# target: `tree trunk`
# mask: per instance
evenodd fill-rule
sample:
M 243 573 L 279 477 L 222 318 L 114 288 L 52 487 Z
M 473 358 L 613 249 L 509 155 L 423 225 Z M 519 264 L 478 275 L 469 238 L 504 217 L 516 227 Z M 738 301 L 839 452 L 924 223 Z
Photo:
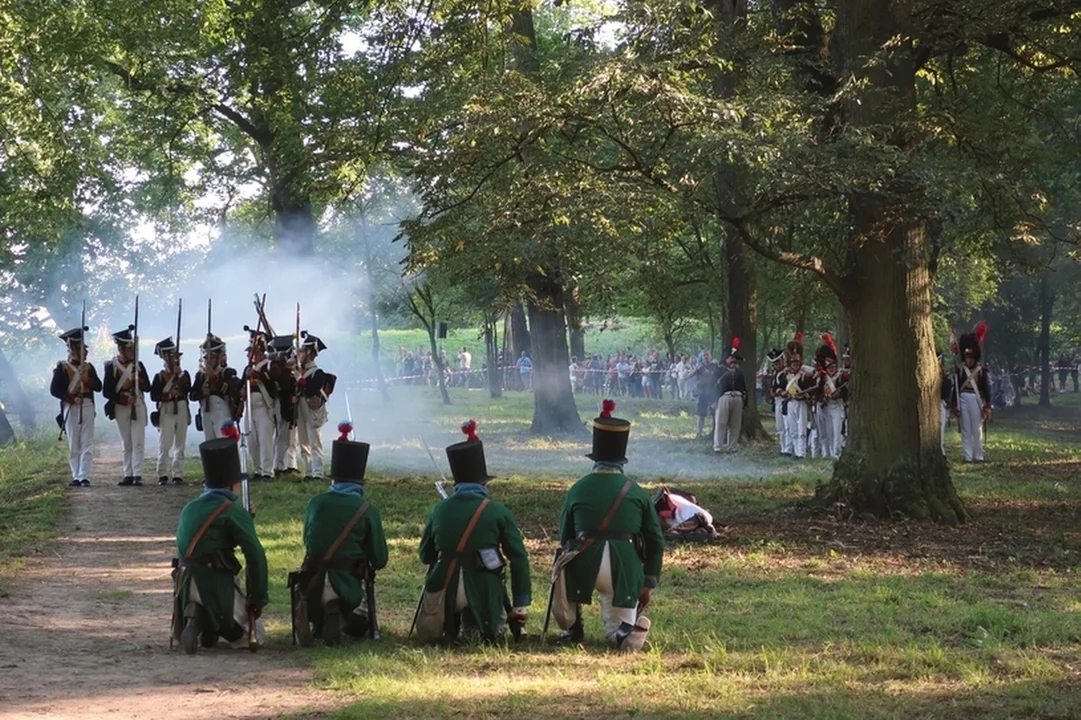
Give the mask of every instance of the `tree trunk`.
M 577 410 L 568 375 L 569 358 L 561 286 L 550 276 L 535 276 L 530 279 L 530 285 L 535 297 L 529 301 L 529 322 L 536 340 L 533 356 L 533 372 L 534 413 L 531 431 L 536 434 L 584 434 L 584 427 Z
M 392 402 L 383 373 L 380 358 L 380 341 L 378 331 L 378 319 L 374 272 L 372 264 L 372 255 L 366 225 L 364 209 L 360 207 L 360 233 L 365 252 L 365 258 L 368 280 L 368 295 L 367 300 L 369 305 L 371 318 L 372 341 L 371 356 L 379 392 L 384 405 Z
M 902 516 L 953 523 L 964 521 L 967 516 L 954 488 L 939 439 L 939 377 L 931 318 L 931 282 L 925 221 L 908 208 L 919 198 L 920 186 L 914 177 L 897 177 L 890 193 L 854 193 L 850 198 L 849 215 L 851 230 L 843 298 L 851 333 L 852 376 L 848 440 L 829 484 L 818 488 L 819 499 L 842 502 L 856 512 L 881 517 Z M 864 82 L 859 98 L 845 105 L 846 120 L 853 126 L 890 124 L 898 131 L 890 141 L 902 149 L 911 141 L 902 132 L 915 105 L 915 68 L 912 57 L 909 3 L 903 0 L 888 4 L 873 0 L 851 0 L 839 6 L 837 25 L 844 72 Z M 877 58 L 881 48 L 890 46 L 887 59 Z M 894 204 L 887 206 L 882 196 L 892 196 Z
M 438 387 L 441 395 L 442 401 L 445 406 L 450 406 L 452 403 L 446 386 L 445 371 L 441 359 L 437 344 L 436 331 L 436 324 L 434 320 L 430 323 L 426 323 L 426 327 L 433 359 L 433 365 L 436 370 Z
M 748 389 L 748 402 L 743 414 L 741 436 L 749 440 L 769 437 L 762 424 L 758 409 L 756 392 L 757 382 L 756 374 L 757 348 L 757 300 L 755 268 L 749 249 L 730 232 L 724 242 L 727 300 L 725 310 L 728 343 L 722 351 L 722 355 L 727 353 L 732 337 L 740 337 L 740 353 L 745 359 L 743 369 Z
M 1041 407 L 1051 407 L 1050 391 L 1053 380 L 1050 368 L 1050 328 L 1055 297 L 1050 285 L 1048 275 L 1044 274 L 1040 279 L 1041 330 L 1038 349 L 1041 384 L 1040 396 L 1038 404 Z
M 503 371 L 498 362 L 498 343 L 495 324 L 495 316 L 486 315 L 484 332 L 487 364 L 487 383 L 491 399 L 498 399 L 502 397 L 503 385 Z
M 564 291 L 564 308 L 569 331 L 570 354 L 582 360 L 585 356 L 584 334 L 578 295 L 579 291 L 577 285 L 572 284 Z

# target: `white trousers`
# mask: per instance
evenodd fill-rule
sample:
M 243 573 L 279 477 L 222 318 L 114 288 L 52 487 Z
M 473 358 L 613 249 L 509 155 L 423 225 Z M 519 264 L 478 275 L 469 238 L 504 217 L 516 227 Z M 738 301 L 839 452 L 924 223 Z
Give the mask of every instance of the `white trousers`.
M 145 430 L 148 421 L 145 402 L 140 398 L 135 405 L 115 405 L 115 418 L 123 448 L 123 471 L 125 477 L 141 477 L 145 451 Z
M 775 398 L 774 407 L 775 425 L 779 440 L 781 453 L 789 455 L 792 453 L 792 445 L 790 437 L 787 430 L 787 420 L 783 410 L 783 398 Z
M 789 400 L 787 407 L 786 426 L 792 451 L 795 457 L 804 458 L 806 454 L 807 424 L 808 407 L 805 402 L 797 400 Z
M 204 437 L 206 441 L 222 437 L 222 426 L 232 419 L 227 399 L 217 396 L 211 396 L 205 399 L 205 406 L 202 410 L 202 418 Z
M 324 470 L 323 447 L 320 431 L 320 426 L 315 425 L 317 415 L 326 415 L 310 408 L 306 399 L 302 398 L 298 403 L 298 441 L 300 453 L 305 467 L 305 474 L 313 477 L 322 478 Z
M 295 469 L 297 464 L 298 434 L 298 428 L 283 420 L 279 413 L 275 436 L 274 470 L 282 470 Z
M 942 400 L 940 403 L 940 443 L 942 452 L 945 456 L 945 432 L 949 422 L 949 408 L 946 401 Z
M 93 402 L 87 398 L 82 400 L 81 404 L 71 405 L 64 403 L 63 408 L 65 420 L 65 429 L 69 443 L 69 453 L 68 460 L 73 480 L 89 480 L 92 468 L 95 418 L 95 408 Z
M 818 407 L 818 422 L 823 456 L 833 458 L 839 458 L 843 445 L 843 427 L 845 411 L 844 404 L 836 399 Z
M 962 441 L 965 461 L 982 461 L 984 457 L 983 443 L 982 408 L 978 395 L 974 393 L 963 392 L 959 394 L 960 420 L 962 432 Z
M 189 418 L 189 411 L 187 403 L 183 401 L 176 402 L 169 401 L 162 403 L 162 408 L 159 412 L 159 444 L 156 468 L 158 477 L 183 478 L 185 450 Z
M 713 450 L 717 452 L 723 451 L 734 452 L 737 448 L 741 427 L 743 407 L 743 398 L 737 394 L 725 394 L 718 401 L 715 417 Z
M 250 414 L 251 432 L 248 439 L 253 466 L 253 474 L 270 476 L 273 472 L 274 460 L 274 449 L 275 415 L 273 406 L 267 404 L 260 392 L 253 391 L 251 395 L 251 405 L 248 409 Z

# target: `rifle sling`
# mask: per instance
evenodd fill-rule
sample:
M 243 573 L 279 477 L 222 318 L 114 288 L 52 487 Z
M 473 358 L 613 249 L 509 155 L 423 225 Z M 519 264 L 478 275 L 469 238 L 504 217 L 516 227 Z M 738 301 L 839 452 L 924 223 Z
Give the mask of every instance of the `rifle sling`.
M 490 502 L 490 498 L 485 498 L 474 513 L 467 526 L 459 542 L 455 551 L 458 554 L 462 553 L 480 517 Z M 448 588 L 455 571 L 457 570 L 458 560 L 456 556 L 450 560 L 443 586 L 444 591 Z
M 197 544 L 209 527 L 233 502 L 232 500 L 227 500 L 219 505 L 204 522 L 193 537 L 184 555 L 185 560 L 190 560 Z

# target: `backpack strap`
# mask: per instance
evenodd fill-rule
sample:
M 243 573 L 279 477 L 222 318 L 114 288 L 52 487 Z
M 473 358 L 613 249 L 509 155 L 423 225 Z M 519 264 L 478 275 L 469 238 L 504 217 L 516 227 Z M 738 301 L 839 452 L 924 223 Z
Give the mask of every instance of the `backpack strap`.
M 227 500 L 216 508 L 197 531 L 190 542 L 183 559 L 187 560 L 191 558 L 197 544 L 213 522 L 234 502 L 231 500 Z
M 462 553 L 480 517 L 490 502 L 490 498 L 485 498 L 474 513 L 467 526 L 458 544 L 455 552 L 458 554 Z M 455 556 L 450 561 L 444 583 L 443 590 L 447 589 L 454 574 L 457 569 L 458 560 Z

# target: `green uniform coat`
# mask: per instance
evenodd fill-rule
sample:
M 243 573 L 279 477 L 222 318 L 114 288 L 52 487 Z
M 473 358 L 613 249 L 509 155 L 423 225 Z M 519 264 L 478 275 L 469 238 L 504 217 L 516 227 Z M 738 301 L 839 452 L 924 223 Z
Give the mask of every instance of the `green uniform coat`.
M 656 587 L 660 577 L 664 545 L 662 530 L 649 493 L 633 482 L 630 488 L 605 531 L 641 534 L 644 538 L 645 560 L 640 559 L 632 541 L 609 541 L 614 593 L 613 606 L 627 608 L 636 607 L 642 587 Z M 566 495 L 560 518 L 560 541 L 565 544 L 583 531 L 597 530 L 614 503 L 627 479 L 621 472 L 592 472 L 575 483 Z M 590 604 L 600 567 L 605 541 L 594 541 L 564 568 L 568 602 Z
M 318 563 L 365 501 L 364 489 L 357 483 L 336 483 L 330 490 L 311 499 L 305 516 L 303 536 L 306 553 L 306 566 Z M 388 550 L 379 510 L 370 504 L 336 551 L 331 560 L 365 560 L 376 570 L 384 568 L 388 560 Z M 340 613 L 346 617 L 366 601 L 362 580 L 353 573 L 341 570 L 329 570 L 328 574 L 331 585 L 339 597 Z M 323 582 L 317 579 L 307 595 L 309 621 L 322 626 L 322 600 Z
M 476 509 L 488 494 L 487 488 L 478 484 L 464 483 L 455 486 L 453 495 L 439 503 L 432 511 L 422 535 L 419 551 L 420 560 L 430 566 L 424 588 L 430 592 L 440 592 L 445 581 L 450 560 L 437 558 L 440 550 L 455 551 Z M 510 566 L 513 607 L 528 607 L 531 602 L 531 583 L 528 557 L 519 528 L 511 511 L 499 502 L 491 501 L 479 519 L 463 551 L 475 555 L 480 548 L 499 547 Z M 464 579 L 468 610 L 483 637 L 495 637 L 502 625 L 505 591 L 500 573 L 488 571 L 475 561 L 458 563 Z M 454 618 L 457 594 L 457 571 L 446 591 L 445 630 L 447 636 L 455 636 Z
M 177 557 L 183 557 L 193 537 L 209 516 L 225 501 L 234 500 L 231 506 L 219 515 L 201 537 L 192 554 L 193 558 L 210 556 L 219 551 L 230 556 L 238 545 L 242 550 L 247 568 L 247 597 L 259 608 L 268 603 L 268 574 L 265 552 L 256 534 L 252 518 L 232 492 L 214 488 L 204 492 L 185 506 L 180 515 L 177 533 Z M 190 583 L 195 582 L 213 631 L 220 635 L 228 635 L 233 628 L 234 576 L 230 573 L 196 565 L 185 568 L 179 590 L 181 607 L 186 607 L 190 593 Z

